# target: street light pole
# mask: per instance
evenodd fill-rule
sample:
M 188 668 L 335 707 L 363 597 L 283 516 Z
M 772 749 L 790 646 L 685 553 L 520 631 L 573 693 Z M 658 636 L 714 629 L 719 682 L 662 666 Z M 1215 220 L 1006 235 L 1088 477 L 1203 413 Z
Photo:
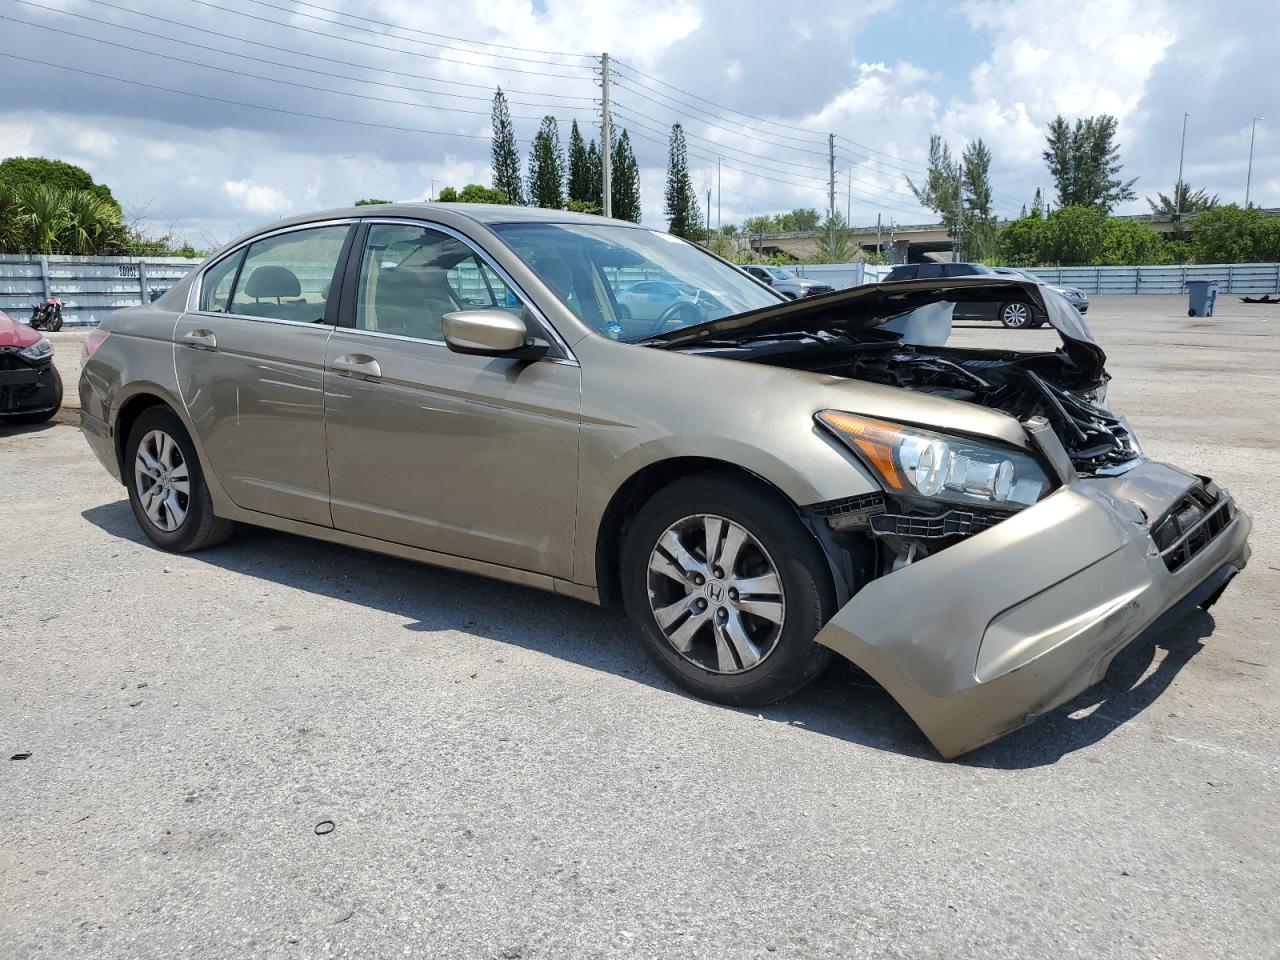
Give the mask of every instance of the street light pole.
M 1184 112 L 1184 119 L 1180 150 L 1178 179 L 1175 188 L 1175 222 L 1180 221 L 1181 209 L 1183 173 L 1183 166 L 1187 125 L 1189 114 Z
M 1265 118 L 1259 117 L 1254 117 L 1252 122 L 1248 161 L 1245 198 L 1245 209 L 1248 210 L 1250 205 L 1250 195 L 1252 164 L 1257 121 Z

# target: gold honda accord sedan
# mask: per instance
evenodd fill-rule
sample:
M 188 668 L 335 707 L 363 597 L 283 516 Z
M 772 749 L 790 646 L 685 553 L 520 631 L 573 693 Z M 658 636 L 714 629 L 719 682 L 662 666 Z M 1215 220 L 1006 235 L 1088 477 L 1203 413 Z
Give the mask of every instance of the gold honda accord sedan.
M 139 526 L 160 548 L 183 552 L 213 546 L 244 522 L 491 576 L 597 603 L 621 602 L 653 661 L 686 691 L 732 705 L 763 705 L 800 689 L 838 653 L 868 673 L 902 705 L 944 757 L 957 756 L 1022 726 L 1096 682 L 1124 645 L 1214 601 L 1247 560 L 1250 520 L 1211 479 L 1146 458 L 1126 421 L 1105 407 L 1105 357 L 1073 306 L 1035 283 L 991 276 L 874 284 L 792 301 L 695 245 L 639 225 L 571 213 L 505 206 L 396 204 L 324 212 L 279 222 L 235 240 L 154 303 L 113 313 L 87 340 L 80 389 L 83 433 L 102 464 L 125 485 Z M 1052 352 L 947 348 L 956 303 L 1021 301 L 1047 317 L 1062 339 Z M 661 307 L 630 310 L 645 280 L 684 291 Z

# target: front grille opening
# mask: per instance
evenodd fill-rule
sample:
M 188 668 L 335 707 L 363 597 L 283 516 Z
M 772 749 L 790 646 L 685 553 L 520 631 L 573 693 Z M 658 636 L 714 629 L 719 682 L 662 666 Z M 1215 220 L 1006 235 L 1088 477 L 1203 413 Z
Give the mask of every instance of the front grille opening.
M 1167 568 L 1171 571 L 1177 571 L 1210 544 L 1230 523 L 1234 515 L 1234 505 L 1229 497 L 1209 481 L 1192 488 L 1175 505 L 1166 516 L 1152 528 L 1152 537 Z

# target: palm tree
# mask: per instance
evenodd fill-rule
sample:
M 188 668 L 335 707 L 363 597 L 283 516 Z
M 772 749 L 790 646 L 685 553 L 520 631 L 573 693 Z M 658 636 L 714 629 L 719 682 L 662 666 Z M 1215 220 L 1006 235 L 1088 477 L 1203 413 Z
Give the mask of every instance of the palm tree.
M 112 253 L 121 246 L 124 228 L 119 208 L 90 191 L 74 189 L 63 191 L 63 204 L 65 219 L 61 240 L 61 245 L 65 253 L 90 255 Z
M 54 253 L 67 219 L 64 192 L 56 188 L 41 184 L 26 184 L 18 187 L 14 192 L 18 215 L 16 219 L 22 231 L 23 244 L 26 249 L 46 254 Z

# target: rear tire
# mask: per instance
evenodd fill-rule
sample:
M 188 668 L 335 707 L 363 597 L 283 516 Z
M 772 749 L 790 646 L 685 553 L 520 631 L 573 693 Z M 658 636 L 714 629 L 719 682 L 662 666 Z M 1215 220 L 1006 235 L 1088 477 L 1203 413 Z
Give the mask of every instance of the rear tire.
M 146 409 L 133 424 L 125 447 L 124 474 L 130 502 L 136 520 L 149 539 L 164 550 L 181 553 L 202 549 L 227 540 L 234 528 L 232 522 L 214 515 L 212 502 L 194 446 L 180 419 L 167 407 L 157 406 Z
M 760 706 L 782 699 L 812 681 L 831 660 L 831 652 L 813 639 L 834 612 L 835 600 L 826 559 L 790 504 L 764 486 L 726 473 L 707 472 L 680 479 L 653 496 L 639 511 L 626 534 L 621 553 L 622 594 L 629 619 L 651 659 L 674 683 L 702 698 L 738 706 Z M 656 569 L 667 567 L 691 573 L 684 581 Z M 682 547 L 687 551 L 683 564 L 673 559 Z M 673 554 L 663 544 L 677 547 Z
M 1023 329 L 1028 328 L 1032 325 L 1033 319 L 1032 307 L 1023 301 L 1010 301 L 1001 306 L 998 315 L 1000 321 L 1005 327 L 1015 329 Z

